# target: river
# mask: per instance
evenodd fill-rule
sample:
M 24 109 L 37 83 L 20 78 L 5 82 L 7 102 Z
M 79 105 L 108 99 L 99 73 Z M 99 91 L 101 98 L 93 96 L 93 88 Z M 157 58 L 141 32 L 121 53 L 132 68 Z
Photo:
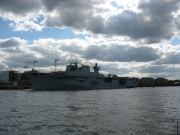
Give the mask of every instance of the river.
M 22 91 L 18 90 L 0 90 L 0 134 L 4 135 L 13 134 L 11 135 L 22 134 L 26 134 L 30 135 L 38 134 L 49 135 L 51 134 L 58 135 L 106 135 L 172 135 L 177 134 L 177 129 L 176 125 L 177 121 L 180 117 L 180 87 L 154 87 L 140 88 L 122 89 L 100 90 L 88 90 L 66 91 L 38 91 L 26 90 Z M 180 120 L 179 121 L 179 127 L 180 125 Z

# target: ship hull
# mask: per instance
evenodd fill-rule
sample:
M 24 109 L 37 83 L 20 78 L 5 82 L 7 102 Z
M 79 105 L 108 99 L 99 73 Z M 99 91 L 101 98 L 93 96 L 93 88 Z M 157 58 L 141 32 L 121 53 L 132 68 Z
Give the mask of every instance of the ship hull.
M 111 81 L 107 81 L 107 79 L 103 77 L 91 77 L 73 76 L 59 76 L 58 74 L 44 73 L 27 73 L 29 79 L 31 83 L 34 90 L 82 90 L 101 89 L 114 89 L 129 88 L 134 87 L 139 83 L 137 79 L 138 78 L 128 78 L 124 79 L 125 83 L 121 83 L 119 80 L 122 78 L 112 78 L 108 79 Z

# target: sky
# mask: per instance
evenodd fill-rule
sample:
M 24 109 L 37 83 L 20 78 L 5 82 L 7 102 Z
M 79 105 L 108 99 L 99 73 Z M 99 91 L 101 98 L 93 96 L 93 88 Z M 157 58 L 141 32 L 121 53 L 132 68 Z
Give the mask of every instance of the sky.
M 55 70 L 55 59 L 58 59 L 56 70 L 65 70 L 66 64 L 77 61 L 81 64 L 85 64 L 91 66 L 91 70 L 96 61 L 101 68 L 101 73 L 106 74 L 114 74 L 125 77 L 153 77 L 151 78 L 163 77 L 169 79 L 180 79 L 180 0 L 92 0 L 0 0 L 0 71 L 14 69 L 22 72 L 32 69 L 33 61 L 38 61 L 35 65 L 35 69 L 44 72 L 51 72 Z M 27 69 L 23 68 L 27 65 Z

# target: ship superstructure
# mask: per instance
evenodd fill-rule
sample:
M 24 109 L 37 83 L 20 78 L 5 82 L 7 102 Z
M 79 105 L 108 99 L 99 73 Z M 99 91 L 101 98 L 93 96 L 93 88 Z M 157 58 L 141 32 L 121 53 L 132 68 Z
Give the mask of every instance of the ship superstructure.
M 48 73 L 42 73 L 32 70 L 33 71 L 27 73 L 29 79 L 32 84 L 34 90 L 40 89 L 47 90 L 76 90 L 95 89 L 112 89 L 127 88 L 134 87 L 139 84 L 139 79 L 134 77 L 133 78 L 125 77 L 119 77 L 116 75 L 112 75 L 108 74 L 107 76 L 104 75 L 99 73 L 100 67 L 100 65 L 98 68 L 97 62 L 93 67 L 94 71 L 92 73 L 90 70 L 90 66 L 86 65 L 78 66 L 77 62 L 72 63 L 72 62 L 66 66 L 66 70 L 64 71 L 60 71 Z

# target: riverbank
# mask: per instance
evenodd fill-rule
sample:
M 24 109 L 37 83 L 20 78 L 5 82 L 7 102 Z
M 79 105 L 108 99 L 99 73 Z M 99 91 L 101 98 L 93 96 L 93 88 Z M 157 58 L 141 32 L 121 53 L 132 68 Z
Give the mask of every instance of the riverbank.
M 0 86 L 0 90 L 19 90 L 32 89 L 32 87 L 28 86 Z

